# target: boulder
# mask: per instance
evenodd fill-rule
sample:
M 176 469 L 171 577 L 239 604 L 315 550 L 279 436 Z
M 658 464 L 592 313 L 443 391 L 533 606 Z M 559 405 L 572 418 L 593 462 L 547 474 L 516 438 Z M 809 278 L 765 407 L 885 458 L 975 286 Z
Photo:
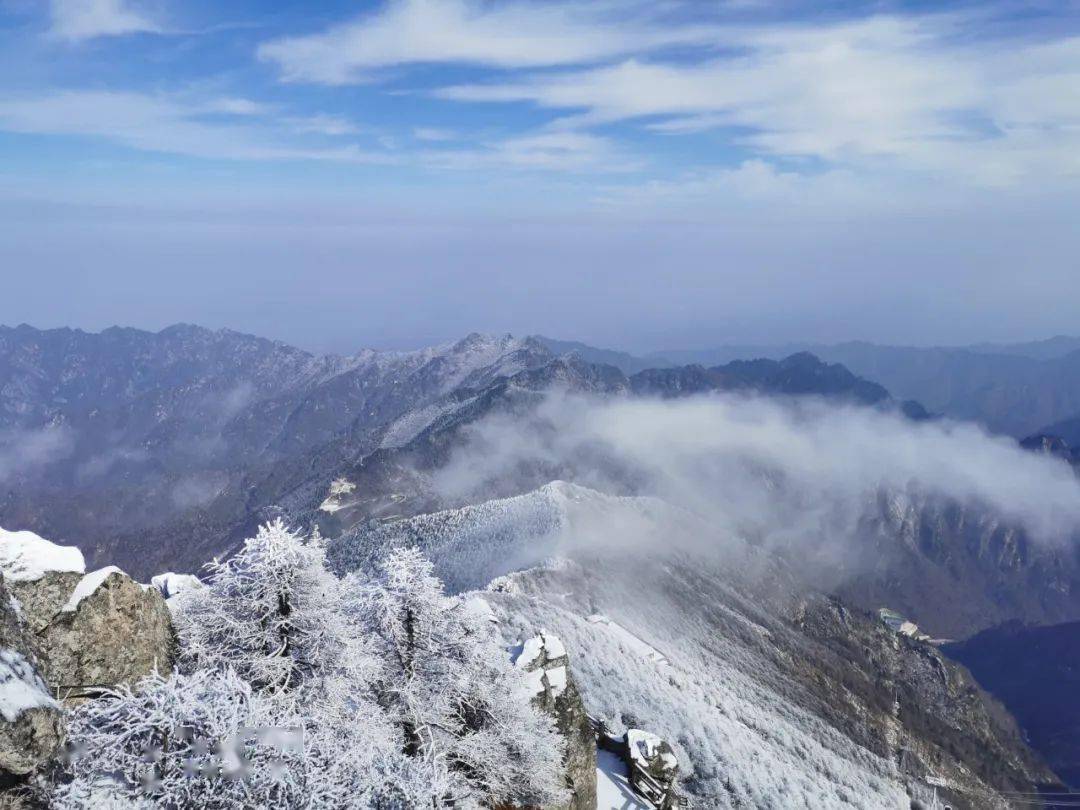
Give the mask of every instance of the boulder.
M 23 617 L 27 622 L 32 633 L 37 634 L 45 627 L 62 607 L 84 574 L 85 566 L 83 555 L 77 547 L 57 545 L 29 531 L 8 531 L 0 528 L 0 568 L 10 592 L 20 603 Z
M 171 672 L 175 652 L 176 640 L 168 609 L 158 588 L 141 586 L 118 569 L 110 567 L 85 575 L 78 581 L 65 602 L 38 636 L 40 641 L 46 681 L 65 698 L 76 698 L 91 695 L 101 689 L 137 683 L 155 670 L 165 675 Z
M 595 810 L 597 801 L 596 756 L 595 735 L 580 694 L 569 670 L 569 659 L 564 646 L 558 638 L 545 631 L 519 645 L 514 651 L 514 665 L 525 672 L 533 695 L 533 703 L 554 717 L 558 729 L 566 741 L 565 761 L 567 781 L 572 796 L 567 802 L 548 810 Z
M 0 783 L 15 784 L 57 755 L 63 739 L 63 717 L 59 704 L 53 699 L 40 673 L 39 660 L 33 638 L 23 620 L 19 603 L 11 595 L 0 575 Z

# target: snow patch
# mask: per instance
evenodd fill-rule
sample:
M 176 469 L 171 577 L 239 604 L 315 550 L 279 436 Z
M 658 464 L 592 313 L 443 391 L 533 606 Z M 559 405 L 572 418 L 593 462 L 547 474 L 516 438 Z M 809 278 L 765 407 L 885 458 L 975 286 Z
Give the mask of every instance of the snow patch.
M 81 551 L 73 546 L 59 546 L 29 531 L 6 531 L 0 527 L 0 570 L 5 578 L 11 581 L 34 581 L 41 578 L 48 572 L 85 572 L 85 562 Z
M 631 786 L 624 762 L 616 753 L 600 749 L 597 753 L 597 810 L 654 810 L 654 805 L 636 793 Z
M 38 708 L 58 708 L 56 701 L 48 694 L 46 686 L 31 664 L 18 652 L 12 649 L 0 648 L 0 714 L 6 722 L 14 722 L 23 712 Z
M 63 607 L 60 612 L 75 612 L 82 600 L 90 596 L 102 585 L 109 576 L 115 573 L 124 574 L 122 570 L 114 566 L 109 566 L 85 575 L 80 581 Z
M 169 572 L 152 577 L 151 586 L 157 589 L 166 600 L 184 591 L 202 587 L 203 583 L 196 576 L 188 574 L 179 574 Z
M 646 770 L 659 757 L 665 768 L 673 770 L 678 767 L 678 760 L 672 752 L 663 750 L 663 740 L 657 735 L 638 729 L 628 729 L 626 736 L 628 749 L 632 761 Z
M 494 624 L 498 624 L 499 620 L 493 609 L 488 601 L 479 596 L 475 596 L 462 601 L 462 609 L 466 614 Z

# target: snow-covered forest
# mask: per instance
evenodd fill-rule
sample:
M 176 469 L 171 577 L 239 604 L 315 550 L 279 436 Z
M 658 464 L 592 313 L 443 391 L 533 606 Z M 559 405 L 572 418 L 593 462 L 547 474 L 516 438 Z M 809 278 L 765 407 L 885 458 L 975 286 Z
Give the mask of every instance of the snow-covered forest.
M 371 575 L 351 574 L 341 579 L 327 571 L 322 539 L 301 537 L 279 521 L 265 526 L 230 560 L 212 563 L 206 587 L 190 587 L 169 601 L 178 634 L 177 666 L 170 675 L 156 674 L 130 688 L 114 689 L 73 709 L 69 718 L 69 755 L 64 766 L 40 787 L 57 807 L 356 808 L 457 807 L 550 804 L 564 798 L 563 744 L 551 717 L 533 705 L 531 690 L 487 620 L 460 598 L 446 595 L 429 562 L 415 549 L 390 551 Z

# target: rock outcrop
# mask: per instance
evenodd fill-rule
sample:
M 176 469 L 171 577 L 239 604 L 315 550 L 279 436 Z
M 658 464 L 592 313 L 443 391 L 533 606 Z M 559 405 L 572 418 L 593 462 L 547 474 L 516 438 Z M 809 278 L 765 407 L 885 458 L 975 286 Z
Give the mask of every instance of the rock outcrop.
M 533 703 L 554 717 L 559 731 L 566 740 L 565 764 L 567 782 L 572 796 L 566 803 L 545 810 L 594 810 L 597 800 L 596 755 L 595 736 L 579 691 L 569 671 L 569 659 L 564 646 L 559 639 L 548 633 L 542 633 L 526 641 L 515 650 L 514 659 L 515 666 L 527 673 L 528 682 L 533 692 Z
M 17 624 L 25 629 L 41 677 L 48 686 L 48 693 L 67 699 L 86 697 L 101 689 L 134 684 L 156 670 L 164 674 L 171 672 L 176 642 L 170 616 L 161 593 L 193 586 L 194 577 L 167 575 L 158 587 L 140 585 L 115 566 L 86 573 L 82 554 L 74 547 L 57 545 L 30 532 L 8 532 L 0 529 L 0 570 L 18 607 Z
M 107 568 L 84 576 L 76 585 L 61 608 L 38 634 L 43 654 L 45 676 L 50 686 L 67 699 L 90 695 L 103 688 L 136 683 L 156 670 L 164 674 L 171 672 L 176 640 L 168 609 L 159 589 L 144 588 L 118 569 Z
M 32 633 L 36 635 L 41 633 L 61 610 L 85 574 L 80 572 L 48 571 L 36 580 L 27 580 L 11 582 L 9 587 L 11 592 L 21 605 L 22 615 Z
M 837 599 L 811 598 L 796 609 L 795 626 L 818 646 L 805 651 L 816 660 L 805 666 L 801 680 L 811 686 L 821 703 L 815 708 L 852 739 L 878 755 L 893 761 L 915 797 L 927 803 L 936 786 L 940 800 L 959 810 L 1004 807 L 998 792 L 1030 794 L 1039 788 L 1060 789 L 1057 779 L 1027 746 L 1012 717 L 981 690 L 970 674 L 931 645 L 893 631 L 871 614 L 850 609 Z M 858 716 L 849 714 L 852 704 L 861 706 Z
M 20 603 L 12 597 L 0 575 L 0 786 L 9 786 L 30 774 L 57 754 L 63 738 L 63 719 L 59 705 L 51 696 L 39 670 L 39 660 L 33 638 L 22 619 Z

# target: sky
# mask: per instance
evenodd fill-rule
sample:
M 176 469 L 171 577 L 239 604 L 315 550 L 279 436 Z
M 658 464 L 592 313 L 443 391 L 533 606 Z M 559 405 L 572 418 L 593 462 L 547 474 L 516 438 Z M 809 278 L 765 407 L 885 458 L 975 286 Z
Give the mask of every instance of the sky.
M 253 332 L 318 350 L 415 347 L 477 331 L 545 334 L 640 351 L 747 343 L 860 339 L 918 345 L 1028 339 L 1080 332 L 1075 316 L 1080 282 L 1080 7 L 1078 0 L 983 0 L 979 2 L 801 2 L 797 0 L 383 0 L 371 1 L 0 0 L 0 323 L 99 329 L 115 323 L 155 329 L 181 321 Z

